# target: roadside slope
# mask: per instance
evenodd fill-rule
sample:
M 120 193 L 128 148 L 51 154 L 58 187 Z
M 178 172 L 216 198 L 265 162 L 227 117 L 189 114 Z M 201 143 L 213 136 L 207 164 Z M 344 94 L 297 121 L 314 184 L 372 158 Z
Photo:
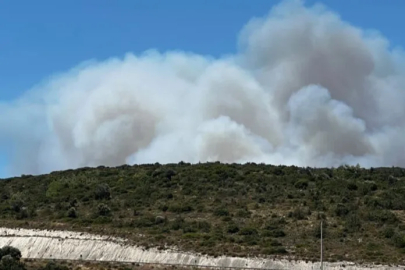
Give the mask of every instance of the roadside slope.
M 131 245 L 124 239 L 74 232 L 60 231 L 19 229 L 3 228 L 0 228 L 0 247 L 10 245 L 20 249 L 24 258 L 37 259 L 52 259 L 102 261 L 148 263 L 182 265 L 187 266 L 191 265 L 198 266 L 226 267 L 245 268 L 280 269 L 302 270 L 319 269 L 319 263 L 306 262 L 302 261 L 290 261 L 283 259 L 255 258 L 242 258 L 221 256 L 217 257 L 204 256 L 200 254 L 186 253 L 173 250 L 159 250 L 154 248 L 146 249 L 136 246 Z M 351 270 L 385 270 L 404 269 L 404 267 L 394 266 L 387 266 L 357 265 L 353 263 L 345 262 L 340 262 L 336 263 L 325 263 L 325 268 L 332 270 L 344 269 Z

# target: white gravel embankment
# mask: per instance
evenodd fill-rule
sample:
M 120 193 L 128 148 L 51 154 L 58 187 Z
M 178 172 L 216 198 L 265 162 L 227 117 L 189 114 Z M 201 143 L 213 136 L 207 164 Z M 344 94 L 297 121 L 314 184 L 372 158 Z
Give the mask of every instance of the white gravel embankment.
M 174 264 L 227 267 L 250 268 L 277 269 L 304 270 L 320 269 L 320 264 L 316 263 L 301 261 L 278 260 L 259 258 L 215 257 L 204 256 L 200 254 L 184 253 L 172 250 L 161 251 L 153 248 L 146 250 L 141 247 L 131 245 L 123 239 L 77 232 L 3 228 L 0 226 L 0 247 L 10 245 L 20 249 L 24 258 L 80 260 L 128 262 Z M 376 265 L 358 265 L 348 262 L 341 262 L 337 263 L 324 263 L 324 269 L 333 270 L 383 270 L 405 269 L 405 267 Z

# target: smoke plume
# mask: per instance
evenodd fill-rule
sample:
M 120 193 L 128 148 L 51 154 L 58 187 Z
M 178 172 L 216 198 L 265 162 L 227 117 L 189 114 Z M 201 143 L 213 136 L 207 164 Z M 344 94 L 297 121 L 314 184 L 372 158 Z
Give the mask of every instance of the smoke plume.
M 405 73 L 403 52 L 399 49 L 391 49 L 388 41 L 376 32 L 359 29 L 341 20 L 338 15 L 322 6 L 305 7 L 301 1 L 286 1 L 273 8 L 266 17 L 253 19 L 242 29 L 238 41 L 239 49 L 237 54 L 217 59 L 177 51 L 161 53 L 153 50 L 137 55 L 129 53 L 122 58 L 113 58 L 103 62 L 87 62 L 65 73 L 53 77 L 15 101 L 0 103 L 0 144 L 11 145 L 13 154 L 9 170 L 14 174 L 29 173 L 34 174 L 69 168 L 104 165 L 111 166 L 123 164 L 215 161 L 230 162 L 260 162 L 304 166 L 338 166 L 342 164 L 359 164 L 363 166 L 405 166 Z

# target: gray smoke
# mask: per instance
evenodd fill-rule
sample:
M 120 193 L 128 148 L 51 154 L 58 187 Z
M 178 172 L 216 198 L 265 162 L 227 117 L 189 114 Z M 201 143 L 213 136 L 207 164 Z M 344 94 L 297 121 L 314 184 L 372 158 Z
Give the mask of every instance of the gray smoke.
M 342 164 L 369 166 L 405 166 L 405 82 L 404 53 L 399 49 L 390 49 L 388 41 L 374 31 L 364 31 L 342 21 L 338 15 L 319 5 L 308 8 L 300 1 L 286 1 L 271 10 L 267 17 L 253 19 L 241 31 L 239 42 L 240 48 L 238 54 L 225 58 L 213 59 L 190 53 L 149 51 L 137 56 L 132 54 L 102 62 L 85 63 L 65 73 L 53 77 L 15 101 L 0 104 L 0 141 L 12 146 L 13 154 L 10 169 L 12 173 L 42 173 L 55 170 L 87 166 L 186 161 L 260 162 L 304 166 L 338 166 Z

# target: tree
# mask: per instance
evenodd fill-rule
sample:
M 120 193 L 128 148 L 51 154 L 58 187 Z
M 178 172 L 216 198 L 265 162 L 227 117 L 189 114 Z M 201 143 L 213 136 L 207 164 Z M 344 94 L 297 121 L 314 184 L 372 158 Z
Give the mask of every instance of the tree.
M 21 255 L 21 251 L 16 248 L 10 246 L 6 246 L 0 249 L 0 270 L 26 270 L 25 266 L 21 261 L 20 263 Z
M 0 259 L 2 259 L 2 257 L 9 255 L 15 260 L 18 261 L 20 260 L 22 256 L 20 250 L 11 246 L 6 246 L 0 249 Z
M 11 255 L 4 255 L 0 261 L 0 270 L 24 270 L 26 269 L 24 264 L 23 263 L 19 261 L 14 259 Z

